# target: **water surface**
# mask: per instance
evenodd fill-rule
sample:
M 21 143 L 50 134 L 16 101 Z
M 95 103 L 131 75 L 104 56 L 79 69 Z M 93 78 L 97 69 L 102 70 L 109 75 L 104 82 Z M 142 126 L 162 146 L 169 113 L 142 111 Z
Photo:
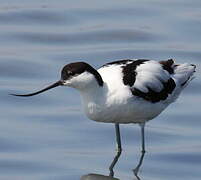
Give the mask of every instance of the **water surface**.
M 7 0 L 6 2 L 1 1 L 0 14 L 0 73 L 1 91 L 0 96 L 1 100 L 0 121 L 0 179 L 9 180 L 13 179 L 20 180 L 79 180 L 81 176 L 91 173 L 106 175 L 110 174 L 108 168 L 115 154 L 115 148 L 114 125 L 97 123 L 87 119 L 82 112 L 79 95 L 75 90 L 63 87 L 55 89 L 43 94 L 28 98 L 21 98 L 8 95 L 10 93 L 23 93 L 37 90 L 59 79 L 62 66 L 70 62 L 85 61 L 97 68 L 109 61 L 132 58 L 144 58 L 160 60 L 171 58 L 175 59 L 180 63 L 186 62 L 197 64 L 197 77 L 182 94 L 178 101 L 170 106 L 158 117 L 146 125 L 146 153 L 139 174 L 140 180 L 198 180 L 201 176 L 201 171 L 200 114 L 200 80 L 201 38 L 200 34 L 201 24 L 201 1 L 196 0 L 184 2 L 180 0 L 163 1 L 157 0 L 145 1 L 124 0 L 96 1 L 92 0 L 44 1 Z M 121 125 L 123 152 L 115 169 L 115 177 L 124 180 L 136 179 L 133 174 L 132 170 L 137 164 L 140 158 L 140 130 L 138 125 Z

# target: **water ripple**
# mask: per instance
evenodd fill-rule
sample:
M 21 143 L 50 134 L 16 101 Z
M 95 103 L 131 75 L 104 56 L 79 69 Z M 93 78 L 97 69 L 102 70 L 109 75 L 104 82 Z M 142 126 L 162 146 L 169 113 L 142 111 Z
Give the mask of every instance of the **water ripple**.
M 119 42 L 124 43 L 124 42 L 128 43 L 132 43 L 139 42 L 137 43 L 145 42 L 149 42 L 152 40 L 157 41 L 155 40 L 160 39 L 155 35 L 149 32 L 138 30 L 132 29 L 134 30 L 128 29 L 113 29 L 109 30 L 105 30 L 82 32 L 83 31 L 72 33 L 64 33 L 66 34 L 58 33 L 42 33 L 32 32 L 34 33 L 27 32 L 14 34 L 14 33 L 7 35 L 10 38 L 22 41 L 26 43 L 32 43 L 30 44 L 36 43 L 42 45 L 40 44 L 57 45 L 62 45 L 67 44 L 71 45 L 80 44 L 78 45 L 102 43 L 104 44 L 107 43 L 115 43 Z
M 52 11 L 41 9 L 31 9 L 27 10 L 21 9 L 23 10 L 14 11 L 10 11 L 6 12 L 6 11 L 0 14 L 0 24 L 5 25 L 5 24 L 28 25 L 32 25 L 37 24 L 41 26 L 44 26 L 52 24 L 57 25 L 62 24 L 66 24 L 71 25 L 76 23 L 77 22 L 76 18 L 69 14 L 66 16 L 64 16 L 60 11 L 60 13 Z
M 184 2 L 180 0 L 161 1 L 157 0 L 146 1 L 126 1 L 106 0 L 98 1 L 90 0 L 48 1 L 8 0 L 0 5 L 0 79 L 1 83 L 0 104 L 0 179 L 29 179 L 45 180 L 66 179 L 71 180 L 80 179 L 81 175 L 93 172 L 100 174 L 107 174 L 109 165 L 115 153 L 115 133 L 113 125 L 97 123 L 87 119 L 81 111 L 80 99 L 75 90 L 68 88 L 59 88 L 40 95 L 28 98 L 12 97 L 8 93 L 25 93 L 40 89 L 59 79 L 62 66 L 70 62 L 83 60 L 98 68 L 103 64 L 109 61 L 131 58 L 131 59 L 142 58 L 162 60 L 173 58 L 178 63 L 189 62 L 197 65 L 196 79 L 191 84 L 181 95 L 178 102 L 173 104 L 163 113 L 154 120 L 149 122 L 146 129 L 146 144 L 147 152 L 139 176 L 143 179 L 158 179 L 162 180 L 177 179 L 200 179 L 200 124 L 200 81 L 201 75 L 199 68 L 201 54 L 200 47 L 200 0 Z M 140 149 L 140 128 L 135 125 L 121 125 L 123 152 L 119 162 L 115 169 L 118 179 L 133 179 L 131 170 L 139 159 Z

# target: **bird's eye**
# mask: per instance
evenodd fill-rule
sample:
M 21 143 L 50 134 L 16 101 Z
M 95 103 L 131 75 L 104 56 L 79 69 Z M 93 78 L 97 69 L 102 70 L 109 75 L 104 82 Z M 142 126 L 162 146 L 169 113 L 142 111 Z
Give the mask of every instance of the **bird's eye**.
M 69 74 L 67 75 L 73 75 L 73 72 L 71 71 L 66 72 Z

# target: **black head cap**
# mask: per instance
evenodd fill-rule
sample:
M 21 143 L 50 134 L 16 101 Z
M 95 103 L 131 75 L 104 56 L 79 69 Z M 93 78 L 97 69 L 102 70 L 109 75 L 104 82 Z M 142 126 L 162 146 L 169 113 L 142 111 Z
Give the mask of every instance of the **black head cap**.
M 61 79 L 63 80 L 67 80 L 73 77 L 74 76 L 81 74 L 84 72 L 88 72 L 92 74 L 93 74 L 97 81 L 100 86 L 104 85 L 103 84 L 103 81 L 100 75 L 93 67 L 88 64 L 84 62 L 74 62 L 76 63 L 71 63 L 64 66 L 61 72 Z

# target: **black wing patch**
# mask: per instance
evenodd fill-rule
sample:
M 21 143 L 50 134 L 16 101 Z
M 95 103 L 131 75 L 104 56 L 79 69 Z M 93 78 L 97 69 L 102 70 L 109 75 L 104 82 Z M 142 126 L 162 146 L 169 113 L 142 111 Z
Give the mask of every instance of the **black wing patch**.
M 174 63 L 173 59 L 170 59 L 166 61 L 161 61 L 158 63 L 162 64 L 163 69 L 167 71 L 171 74 L 175 73 L 174 72 L 173 68 L 172 67 L 172 66 Z
M 131 89 L 132 94 L 134 95 L 142 98 L 153 103 L 160 102 L 158 101 L 165 100 L 168 96 L 168 95 L 172 93 L 176 86 L 176 85 L 173 79 L 171 77 L 167 82 L 163 83 L 164 88 L 160 92 L 156 92 L 149 88 L 147 89 L 150 90 L 146 93 L 145 93 L 141 91 L 136 88 Z
M 125 60 L 114 61 L 101 66 L 103 67 L 111 65 L 120 65 L 122 69 L 123 77 L 123 81 L 124 85 L 127 85 L 131 87 L 130 89 L 133 95 L 140 97 L 144 99 L 153 103 L 159 102 L 159 101 L 167 99 L 168 95 L 172 93 L 176 86 L 175 82 L 174 81 L 171 77 L 164 82 L 165 81 L 161 82 L 163 85 L 163 89 L 159 92 L 154 91 L 152 88 L 148 87 L 145 87 L 149 90 L 146 93 L 140 90 L 134 86 L 137 76 L 136 68 L 141 65 L 151 60 L 143 59 L 133 60 L 127 59 Z M 162 69 L 166 71 L 170 74 L 174 74 L 174 70 L 172 66 L 174 63 L 175 62 L 171 59 L 170 59 L 166 61 L 160 61 L 159 64 L 160 64 Z
M 142 64 L 147 61 L 150 61 L 148 60 L 141 59 L 137 60 L 132 62 L 134 63 L 131 63 L 123 67 L 123 83 L 126 85 L 133 86 L 134 82 L 135 84 L 136 77 L 136 73 L 135 71 L 138 65 L 139 66 L 141 64 Z
M 119 60 L 107 63 L 102 66 L 102 67 L 106 67 L 112 65 L 127 65 L 125 64 L 135 61 L 130 59 L 126 59 L 124 60 Z
M 131 87 L 131 91 L 133 95 L 140 97 L 144 99 L 153 103 L 159 102 L 159 101 L 167 99 L 168 95 L 172 93 L 176 86 L 176 85 L 173 79 L 171 78 L 170 78 L 165 82 L 160 81 L 163 85 L 163 89 L 159 92 L 154 91 L 152 88 L 148 87 L 145 87 L 149 90 L 146 93 L 142 91 L 137 88 L 135 88 L 134 84 L 136 80 L 137 76 L 136 68 L 142 64 L 150 60 L 142 59 L 141 59 L 134 61 L 124 66 L 122 66 L 123 70 L 122 69 L 123 75 L 123 82 L 125 85 L 129 85 Z M 174 62 L 171 58 L 170 60 L 164 61 L 160 61 L 161 67 L 168 72 L 170 73 L 168 74 L 173 74 L 174 72 L 172 66 Z

